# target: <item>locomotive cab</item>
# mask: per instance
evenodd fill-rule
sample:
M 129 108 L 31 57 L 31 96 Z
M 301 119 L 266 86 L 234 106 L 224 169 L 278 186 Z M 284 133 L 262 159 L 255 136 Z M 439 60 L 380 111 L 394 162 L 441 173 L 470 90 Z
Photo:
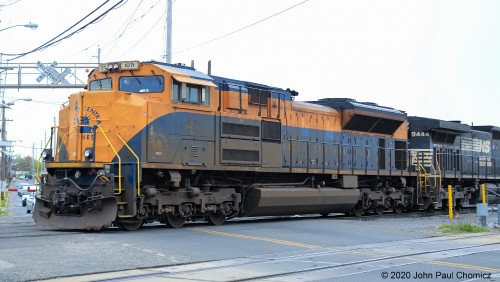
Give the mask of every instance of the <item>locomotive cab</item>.
M 59 127 L 53 129 L 50 147 L 43 152 L 48 174 L 43 176 L 41 194 L 38 198 L 34 217 L 38 224 L 51 227 L 77 229 L 100 229 L 110 226 L 113 221 L 128 229 L 136 229 L 145 222 L 148 217 L 166 222 L 173 226 L 181 225 L 187 217 L 179 215 L 196 213 L 191 205 L 159 206 L 153 196 L 157 193 L 169 193 L 175 203 L 186 196 L 187 190 L 180 192 L 173 191 L 186 184 L 181 182 L 181 177 L 178 170 L 160 170 L 151 168 L 157 164 L 179 162 L 174 158 L 177 154 L 168 145 L 181 141 L 188 136 L 196 136 L 203 139 L 204 130 L 192 122 L 192 118 L 182 124 L 174 120 L 177 110 L 183 115 L 193 112 L 212 112 L 210 90 L 215 85 L 210 77 L 187 67 L 132 61 L 103 64 L 89 74 L 89 80 L 86 91 L 70 95 L 68 104 L 59 111 Z M 236 212 L 239 201 L 233 190 L 224 190 L 219 197 L 199 196 L 193 200 L 205 202 L 205 207 L 223 209 L 229 214 Z M 156 205 L 156 215 L 149 215 L 148 205 Z

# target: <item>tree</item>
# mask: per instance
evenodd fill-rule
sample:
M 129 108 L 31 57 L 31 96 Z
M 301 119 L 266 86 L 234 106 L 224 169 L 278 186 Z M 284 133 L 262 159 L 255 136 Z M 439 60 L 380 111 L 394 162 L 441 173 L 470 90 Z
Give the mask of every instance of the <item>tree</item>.
M 16 171 L 20 171 L 25 172 L 22 174 L 26 175 L 31 176 L 32 174 L 33 169 L 37 169 L 32 167 L 37 164 L 35 163 L 37 162 L 33 162 L 33 158 L 31 156 L 27 156 L 23 157 L 20 155 L 16 155 L 11 161 L 10 168 L 11 166 L 11 172 L 12 176 L 16 175 Z

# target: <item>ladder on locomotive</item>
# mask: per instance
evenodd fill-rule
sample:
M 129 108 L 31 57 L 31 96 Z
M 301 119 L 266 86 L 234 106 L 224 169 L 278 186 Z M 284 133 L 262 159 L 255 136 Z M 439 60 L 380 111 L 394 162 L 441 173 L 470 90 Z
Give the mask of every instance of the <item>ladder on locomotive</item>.
M 434 165 L 432 154 L 428 152 L 421 151 L 416 153 L 414 160 L 416 160 L 417 174 L 417 205 L 424 205 L 424 198 L 431 198 L 434 204 L 438 203 L 437 202 L 437 197 L 441 184 L 442 180 L 441 176 L 441 172 L 438 160 L 435 157 L 437 169 Z
M 137 213 L 137 208 L 135 201 L 140 198 L 141 194 L 140 185 L 141 178 L 140 173 L 140 160 L 138 156 L 118 132 L 114 132 L 118 138 L 136 159 L 137 163 L 136 171 L 137 175 L 134 174 L 132 169 L 133 163 L 122 163 L 122 159 L 108 137 L 105 130 L 98 124 L 97 126 L 115 155 L 115 156 L 118 161 L 117 163 L 109 163 L 105 165 L 108 167 L 113 168 L 113 180 L 112 184 L 115 196 L 119 197 L 120 201 L 117 202 L 119 209 L 118 218 L 133 218 Z M 137 199 L 133 189 L 126 189 L 122 184 L 124 177 L 122 171 L 131 176 L 137 181 L 137 186 L 134 188 L 137 192 Z

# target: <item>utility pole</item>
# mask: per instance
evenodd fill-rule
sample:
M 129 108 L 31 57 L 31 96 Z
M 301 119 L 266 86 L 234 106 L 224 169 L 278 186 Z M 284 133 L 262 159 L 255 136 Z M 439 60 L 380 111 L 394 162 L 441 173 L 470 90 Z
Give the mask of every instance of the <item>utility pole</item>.
M 100 64 L 101 60 L 101 49 L 99 45 L 98 44 L 97 56 L 91 56 L 97 58 L 97 63 Z
M 33 143 L 32 152 L 32 165 L 31 174 L 34 178 L 36 173 L 35 160 L 35 143 Z
M 166 27 L 166 53 L 165 55 L 166 59 L 166 63 L 171 63 L 172 51 L 172 0 L 167 0 L 167 6 Z
M 5 180 L 6 182 L 6 173 L 7 169 L 6 164 L 6 148 L 3 144 L 6 140 L 6 126 L 5 111 L 6 105 L 3 99 L 2 98 L 1 116 L 2 120 L 1 125 L 1 138 L 2 144 L 1 149 L 1 155 L 0 176 L 0 180 L 3 184 Z

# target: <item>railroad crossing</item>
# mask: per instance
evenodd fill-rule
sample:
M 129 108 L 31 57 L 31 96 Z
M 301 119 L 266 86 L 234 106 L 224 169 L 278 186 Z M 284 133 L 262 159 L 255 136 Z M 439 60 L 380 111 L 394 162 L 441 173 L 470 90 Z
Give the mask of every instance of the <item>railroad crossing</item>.
M 90 71 L 98 66 L 98 64 L 82 63 L 59 63 L 55 61 L 50 63 L 43 63 L 39 61 L 35 63 L 4 64 L 0 65 L 0 89 L 30 89 L 59 88 L 63 89 L 68 88 L 81 88 L 85 87 L 88 75 Z

